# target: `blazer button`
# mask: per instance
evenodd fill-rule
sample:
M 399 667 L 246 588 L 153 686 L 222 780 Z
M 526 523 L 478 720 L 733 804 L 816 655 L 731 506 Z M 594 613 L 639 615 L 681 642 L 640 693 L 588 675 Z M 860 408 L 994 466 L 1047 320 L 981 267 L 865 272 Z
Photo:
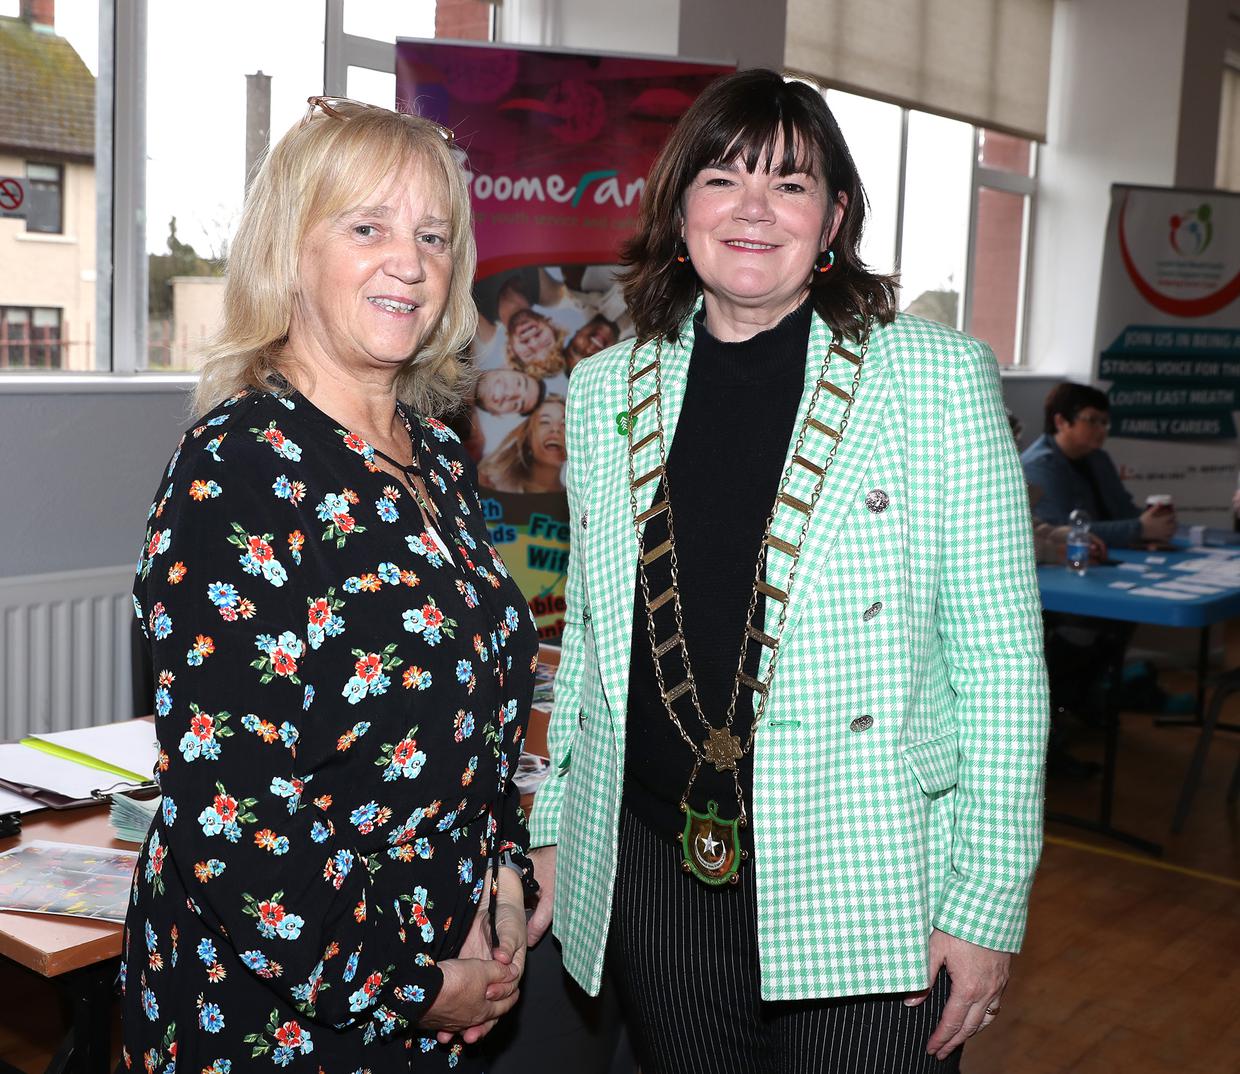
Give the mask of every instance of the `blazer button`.
M 579 727 L 584 727 L 587 717 L 583 707 L 579 709 L 578 717 Z
M 863 621 L 868 622 L 875 618 L 883 608 L 882 601 L 874 603 L 865 610 L 863 614 Z
M 583 512 L 581 522 L 581 527 L 584 531 L 587 527 L 588 521 L 588 512 Z
M 852 732 L 863 732 L 869 729 L 873 726 L 874 721 L 871 715 L 866 714 L 853 719 L 849 725 Z
M 583 622 L 588 624 L 591 620 L 591 614 L 590 610 L 587 605 L 583 610 Z
M 872 513 L 880 513 L 886 509 L 889 505 L 890 499 L 887 493 L 878 487 L 869 491 L 865 497 L 865 505 Z

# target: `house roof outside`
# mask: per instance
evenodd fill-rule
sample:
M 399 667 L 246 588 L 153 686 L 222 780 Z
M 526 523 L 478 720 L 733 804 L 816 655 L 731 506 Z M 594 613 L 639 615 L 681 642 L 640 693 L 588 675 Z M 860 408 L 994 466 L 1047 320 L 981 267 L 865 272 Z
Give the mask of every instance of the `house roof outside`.
M 0 151 L 89 163 L 95 157 L 95 78 L 67 40 L 43 29 L 36 29 L 19 17 L 0 17 Z

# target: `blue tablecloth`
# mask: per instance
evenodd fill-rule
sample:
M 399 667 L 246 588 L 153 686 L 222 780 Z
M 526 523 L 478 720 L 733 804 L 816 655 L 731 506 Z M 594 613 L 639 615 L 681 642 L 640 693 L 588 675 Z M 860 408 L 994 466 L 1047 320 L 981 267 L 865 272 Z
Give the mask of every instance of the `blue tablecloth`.
M 1152 553 L 1112 548 L 1110 558 L 1123 563 L 1143 564 L 1148 569 L 1144 573 L 1122 567 L 1090 565 L 1085 576 L 1076 575 L 1063 566 L 1044 566 L 1037 569 L 1044 610 L 1166 626 L 1202 628 L 1240 614 L 1240 584 L 1215 593 L 1182 600 L 1144 595 L 1112 586 L 1117 582 L 1133 582 L 1139 588 L 1175 580 L 1191 582 L 1197 576 L 1193 572 L 1177 570 L 1176 566 L 1208 554 L 1194 550 Z M 1240 557 L 1240 552 L 1233 552 L 1228 558 Z

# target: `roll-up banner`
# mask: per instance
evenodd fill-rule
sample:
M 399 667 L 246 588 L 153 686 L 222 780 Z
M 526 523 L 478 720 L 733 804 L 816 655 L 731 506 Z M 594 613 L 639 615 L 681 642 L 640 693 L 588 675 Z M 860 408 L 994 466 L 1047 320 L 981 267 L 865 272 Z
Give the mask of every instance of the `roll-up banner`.
M 1113 186 L 1103 263 L 1095 344 L 1097 380 L 1107 383 L 1112 424 L 1107 446 L 1139 505 L 1149 493 L 1172 493 L 1182 523 L 1232 527 L 1231 503 L 1240 457 L 1236 442 L 1236 412 L 1240 410 L 1240 195 L 1211 191 L 1117 185 Z
M 466 157 L 479 257 L 475 288 L 480 323 L 472 354 L 480 375 L 471 407 L 456 425 L 477 465 L 481 495 L 493 542 L 528 599 L 543 640 L 557 640 L 562 629 L 569 540 L 564 403 L 572 370 L 598 351 L 633 335 L 616 275 L 620 244 L 633 233 L 648 169 L 675 122 L 710 81 L 734 68 L 718 64 L 506 46 L 399 40 L 396 47 L 396 103 L 451 128 Z

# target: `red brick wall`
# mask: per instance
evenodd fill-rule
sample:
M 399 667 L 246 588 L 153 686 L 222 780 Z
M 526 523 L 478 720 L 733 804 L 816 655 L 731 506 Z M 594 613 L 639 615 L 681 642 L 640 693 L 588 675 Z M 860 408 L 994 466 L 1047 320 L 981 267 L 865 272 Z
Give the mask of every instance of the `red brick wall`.
M 492 5 L 481 0 L 437 0 L 435 32 L 436 38 L 489 41 Z

